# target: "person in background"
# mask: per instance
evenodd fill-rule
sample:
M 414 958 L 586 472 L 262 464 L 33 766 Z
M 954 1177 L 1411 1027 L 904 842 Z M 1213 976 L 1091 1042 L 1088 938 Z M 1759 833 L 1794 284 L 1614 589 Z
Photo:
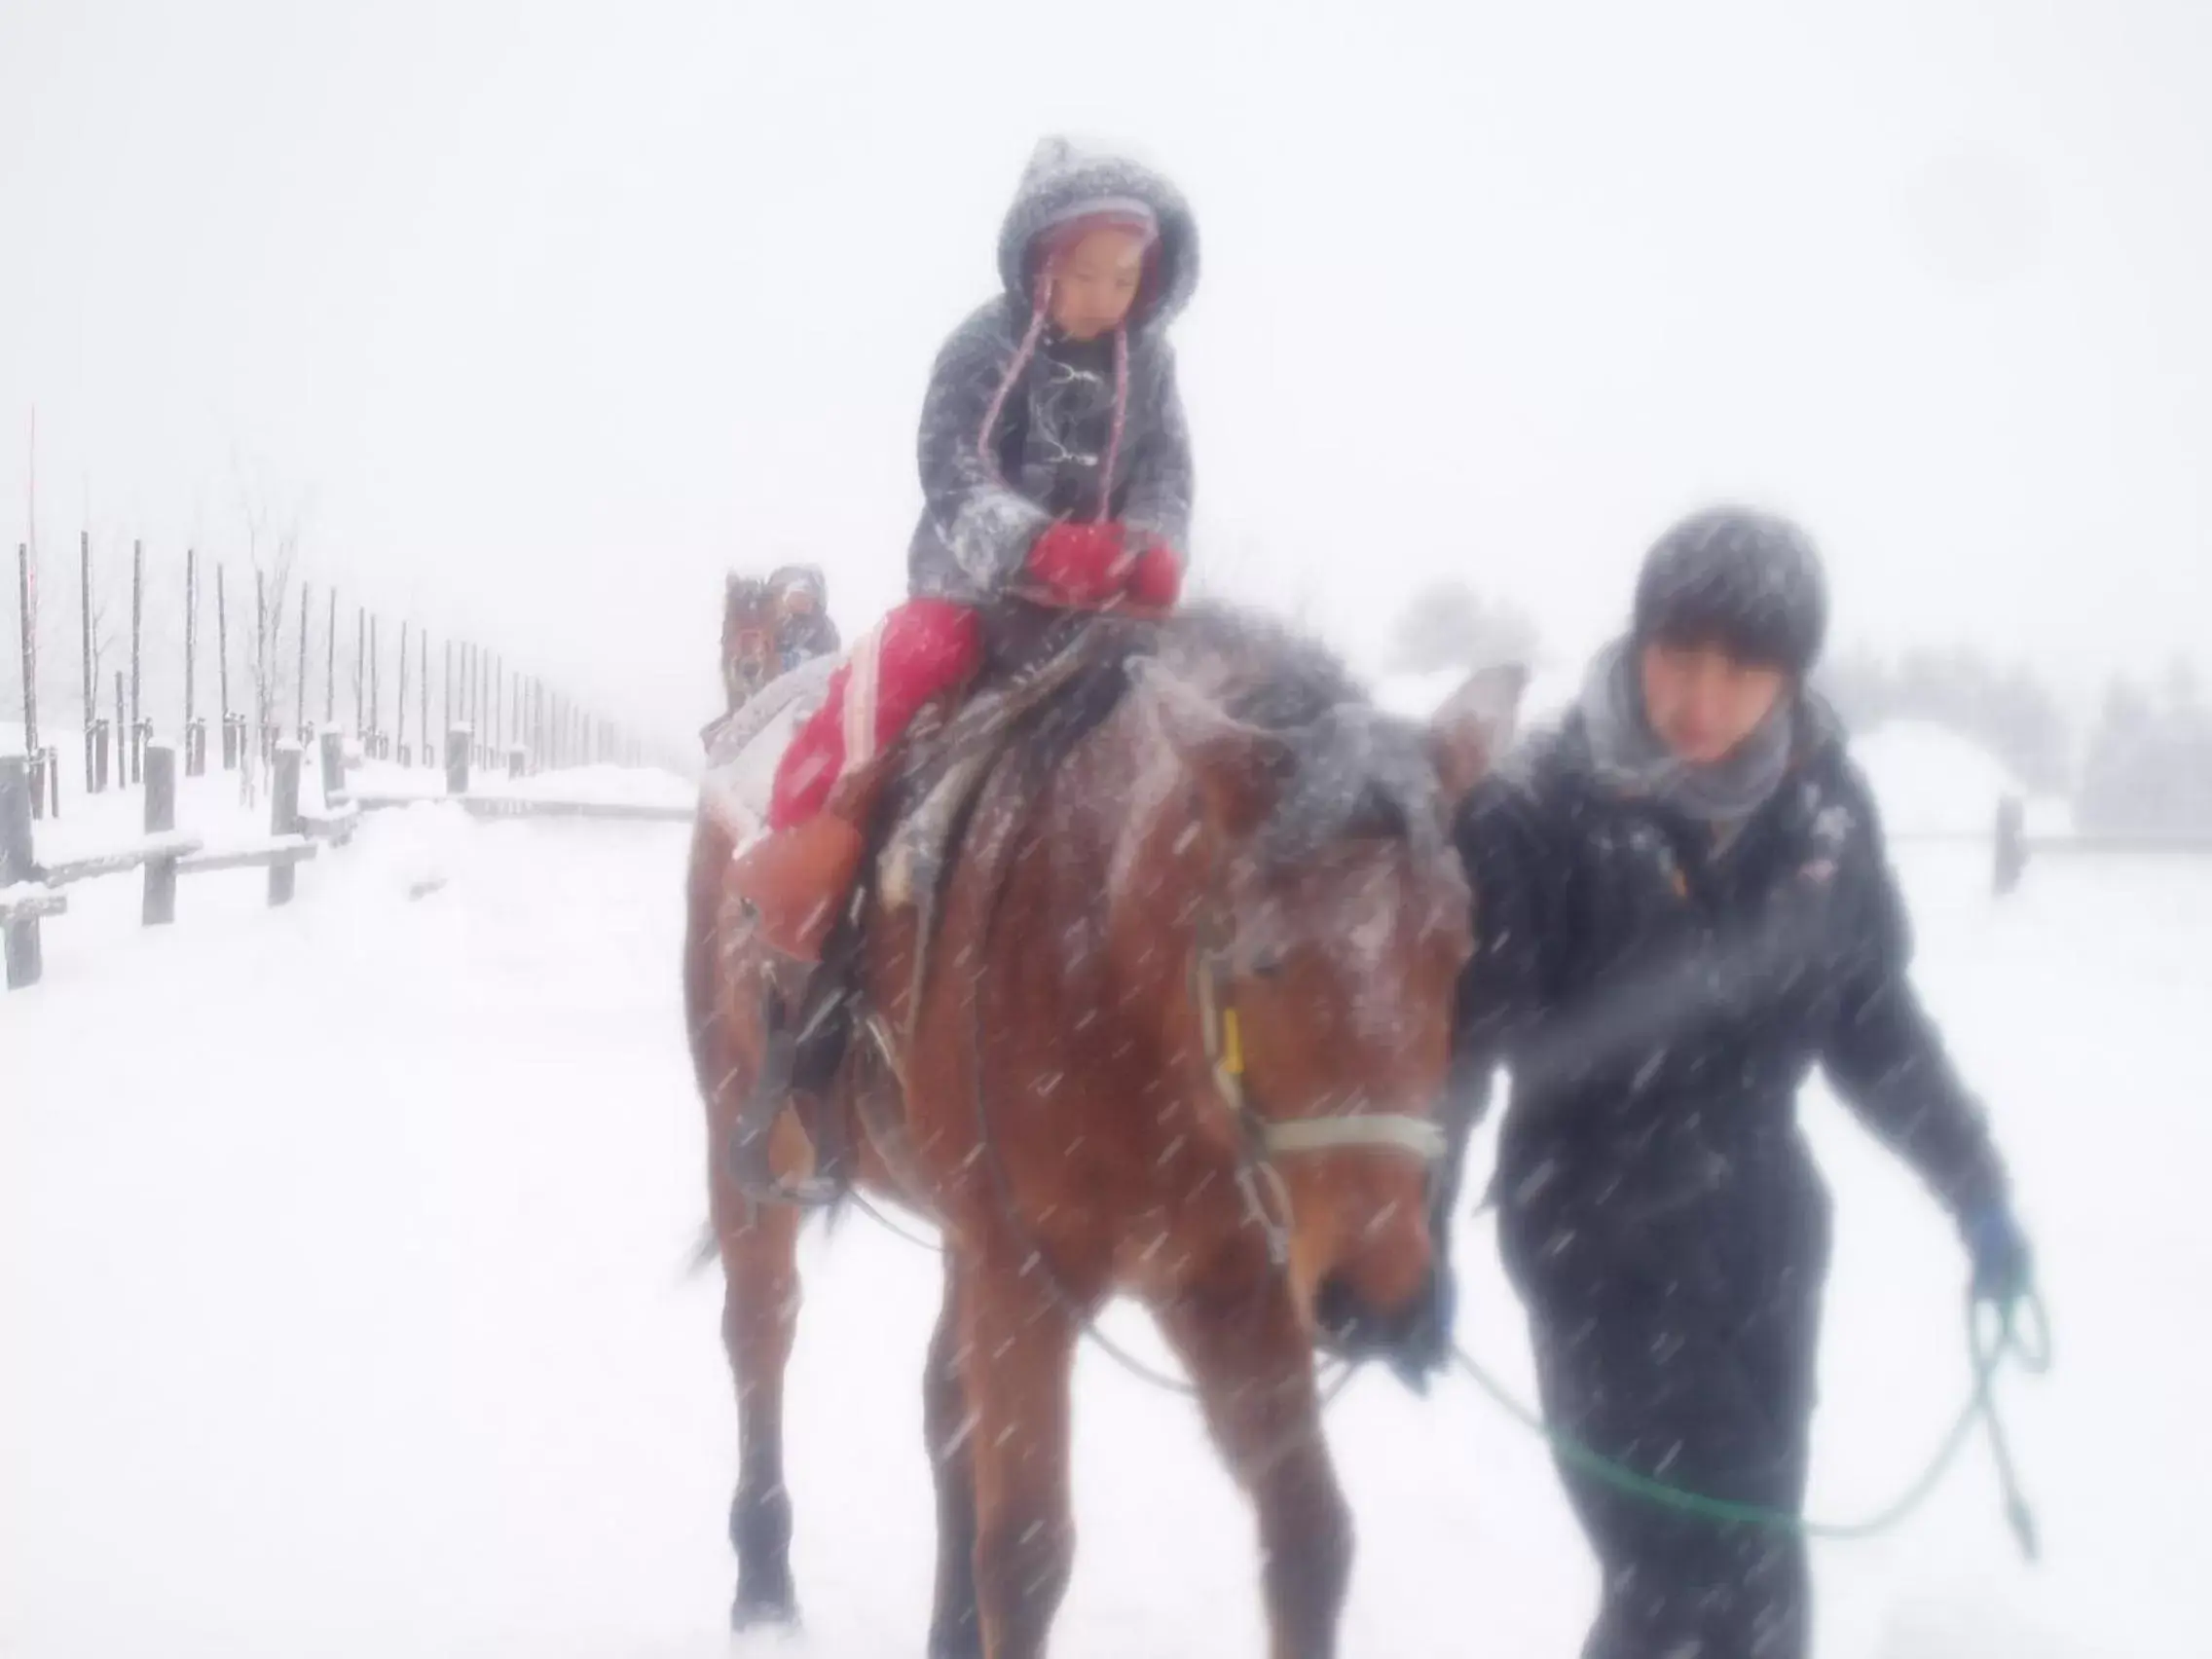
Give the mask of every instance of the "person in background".
M 837 654 L 842 647 L 838 630 L 827 611 L 827 578 L 819 567 L 811 565 L 788 565 L 771 571 L 767 584 L 775 618 L 780 672 L 788 672 L 812 659 Z
M 825 704 L 797 732 L 776 774 L 767 834 L 738 855 L 727 885 L 753 910 L 765 940 L 796 975 L 786 1005 L 805 1007 L 808 976 L 852 892 L 890 751 L 923 707 L 965 686 L 983 662 L 988 619 L 1013 600 L 1073 609 L 1171 609 L 1180 593 L 1193 493 L 1192 463 L 1167 330 L 1196 286 L 1198 253 L 1195 223 L 1180 192 L 1146 166 L 1050 138 L 1034 153 L 998 238 L 1000 291 L 959 326 L 939 353 L 923 403 L 918 449 L 924 506 L 908 551 L 909 598 L 864 639 L 830 680 Z M 804 1197 L 772 1177 L 768 1138 L 791 1086 L 792 1043 L 776 1040 L 740 1124 L 732 1159 L 741 1184 L 763 1197 Z
M 1719 507 L 1678 523 L 1649 550 L 1626 637 L 1597 657 L 1577 704 L 1555 729 L 1534 737 L 1464 805 L 1455 834 L 1479 901 L 1478 951 L 1463 979 L 1457 1040 L 1460 1149 L 1500 1064 L 1513 1083 L 1493 1180 L 1502 1256 L 1530 1319 L 1542 1399 L 1551 1423 L 1604 1456 L 1686 1490 L 1797 1515 L 1805 1495 L 1821 1300 L 1829 1252 L 1829 1201 L 1797 1121 L 1797 1092 L 1815 1063 L 1857 1115 L 1920 1174 L 1963 1231 L 1976 1295 L 2009 1307 L 2030 1290 L 2031 1258 L 1984 1116 L 1958 1077 L 1908 977 L 1908 926 L 1870 793 L 1830 713 L 1805 689 L 1826 627 L 1825 578 L 1813 545 L 1794 524 L 1761 512 Z M 1562 1461 L 1562 1479 L 1602 1568 L 1601 1602 L 1585 1659 L 1801 1659 L 1810 1641 L 1810 1580 L 1802 1538 L 1788 1530 L 1712 1524 L 1621 1493 Z

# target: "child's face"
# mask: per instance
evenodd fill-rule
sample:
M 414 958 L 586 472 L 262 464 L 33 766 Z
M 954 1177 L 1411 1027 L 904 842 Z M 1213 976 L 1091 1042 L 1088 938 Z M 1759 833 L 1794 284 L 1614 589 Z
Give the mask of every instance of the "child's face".
M 1051 313 L 1052 321 L 1066 336 L 1079 341 L 1092 341 L 1120 327 L 1126 319 L 1135 301 L 1142 278 L 1145 240 L 1136 232 L 1109 228 L 1090 232 L 1069 247 L 1052 268 Z

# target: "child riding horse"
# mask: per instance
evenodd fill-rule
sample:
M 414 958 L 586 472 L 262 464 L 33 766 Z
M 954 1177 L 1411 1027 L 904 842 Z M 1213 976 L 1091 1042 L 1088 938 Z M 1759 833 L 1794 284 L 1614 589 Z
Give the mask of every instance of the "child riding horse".
M 909 550 L 910 598 L 856 647 L 784 757 L 775 782 L 768 834 L 738 857 L 728 884 L 753 909 L 765 940 L 804 976 L 849 901 L 890 750 L 924 705 L 965 686 L 984 661 L 990 614 L 1014 596 L 1067 608 L 1168 610 L 1179 595 L 1192 495 L 1192 463 L 1165 329 L 1192 294 L 1198 265 L 1195 224 L 1181 195 L 1164 178 L 1125 159 L 1083 155 L 1062 140 L 1047 140 L 1032 160 L 1000 233 L 1001 292 L 957 328 L 939 355 L 924 403 L 918 453 L 926 503 Z M 759 1195 L 790 1198 L 768 1169 L 768 1135 L 790 1087 L 788 1045 L 758 1082 L 734 1146 L 742 1182 Z

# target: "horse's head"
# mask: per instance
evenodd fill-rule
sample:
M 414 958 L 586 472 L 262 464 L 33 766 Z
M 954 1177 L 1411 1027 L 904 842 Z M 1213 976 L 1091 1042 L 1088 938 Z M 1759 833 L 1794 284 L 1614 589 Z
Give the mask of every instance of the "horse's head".
M 1449 833 L 1452 812 L 1509 739 L 1524 676 L 1514 668 L 1479 675 L 1426 728 L 1349 703 L 1298 729 L 1268 729 L 1234 719 L 1204 693 L 1158 669 L 1146 675 L 1143 694 L 1166 742 L 1195 785 L 1198 819 L 1175 836 L 1198 900 L 1196 1006 L 1215 1059 L 1215 1086 L 1232 1109 L 1215 1115 L 1225 1133 L 1244 1133 L 1263 1157 L 1253 1169 L 1266 1200 L 1288 1199 L 1288 1264 L 1300 1306 L 1325 1344 L 1351 1354 L 1394 1350 L 1411 1338 L 1427 1308 L 1434 1265 L 1428 1228 L 1428 1184 L 1446 1146 L 1436 1114 L 1445 1093 L 1456 983 L 1472 948 L 1472 901 Z
M 732 707 L 775 677 L 779 664 L 776 641 L 777 617 L 775 598 L 768 584 L 758 578 L 732 573 L 726 579 L 721 645 L 721 664 L 724 682 Z

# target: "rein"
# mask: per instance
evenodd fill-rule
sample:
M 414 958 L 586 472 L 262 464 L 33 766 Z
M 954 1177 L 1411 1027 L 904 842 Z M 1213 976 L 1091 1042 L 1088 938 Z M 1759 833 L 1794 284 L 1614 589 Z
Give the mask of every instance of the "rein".
M 1433 1164 L 1446 1157 L 1449 1141 L 1440 1126 L 1409 1114 L 1349 1115 L 1310 1120 L 1270 1120 L 1255 1105 L 1247 1086 L 1241 1026 L 1235 1002 L 1233 958 L 1214 908 L 1204 910 L 1192 962 L 1191 985 L 1216 1096 L 1237 1123 L 1240 1147 L 1236 1182 L 1250 1222 L 1266 1235 L 1271 1271 L 1279 1283 L 1290 1264 L 1291 1196 L 1275 1162 L 1278 1158 L 1356 1150 L 1395 1151 Z M 984 1082 L 981 1039 L 984 963 L 990 960 L 1009 882 L 1010 860 L 1000 859 L 984 908 L 981 935 L 970 973 L 968 1042 L 978 1153 L 993 1184 L 1002 1219 L 1023 1248 L 1030 1272 L 1082 1334 L 1133 1376 L 1166 1391 L 1194 1397 L 1199 1391 L 1188 1382 L 1163 1373 L 1124 1348 L 1099 1328 L 1097 1311 L 1066 1286 L 1021 1214 L 993 1133 Z M 1341 1372 L 1320 1389 L 1323 1409 L 1339 1398 L 1356 1371 L 1356 1362 L 1341 1361 Z M 1008 827 L 1006 846 L 1026 821 L 1026 812 Z M 1302 1435 L 1292 1434 L 1275 1456 Z
M 1289 1269 L 1292 1202 L 1276 1160 L 1355 1150 L 1391 1152 L 1434 1165 L 1446 1157 L 1449 1142 L 1441 1126 L 1410 1114 L 1357 1114 L 1300 1120 L 1272 1120 L 1255 1103 L 1246 1080 L 1245 1051 L 1227 929 L 1210 903 L 1202 917 L 1190 977 L 1215 1096 L 1236 1123 L 1240 1147 L 1236 1179 L 1249 1221 L 1265 1235 L 1272 1272 L 1278 1282 Z M 1065 1285 L 1021 1213 L 996 1143 L 982 1072 L 983 966 L 990 958 L 1010 882 L 1011 859 L 1005 855 L 1030 816 L 1026 808 L 1006 825 L 983 910 L 981 932 L 970 970 L 967 1032 L 978 1157 L 993 1184 L 1001 1217 L 1026 1256 L 1026 1270 L 1085 1337 L 1134 1377 L 1163 1390 L 1192 1397 L 1198 1392 L 1190 1382 L 1152 1366 L 1115 1342 L 1098 1325 L 1098 1310 Z M 863 1112 L 862 1127 L 896 1170 L 908 1163 L 896 1127 Z M 871 1018 L 866 1032 L 904 1091 L 899 1046 L 886 1020 Z M 1318 1382 L 1323 1409 L 1340 1397 L 1357 1371 L 1355 1361 L 1330 1359 L 1336 1370 Z M 988 763 L 994 773 L 1007 756 L 1003 751 Z M 919 1016 L 918 989 L 908 1019 Z M 978 793 L 990 786 L 987 777 L 977 783 Z

